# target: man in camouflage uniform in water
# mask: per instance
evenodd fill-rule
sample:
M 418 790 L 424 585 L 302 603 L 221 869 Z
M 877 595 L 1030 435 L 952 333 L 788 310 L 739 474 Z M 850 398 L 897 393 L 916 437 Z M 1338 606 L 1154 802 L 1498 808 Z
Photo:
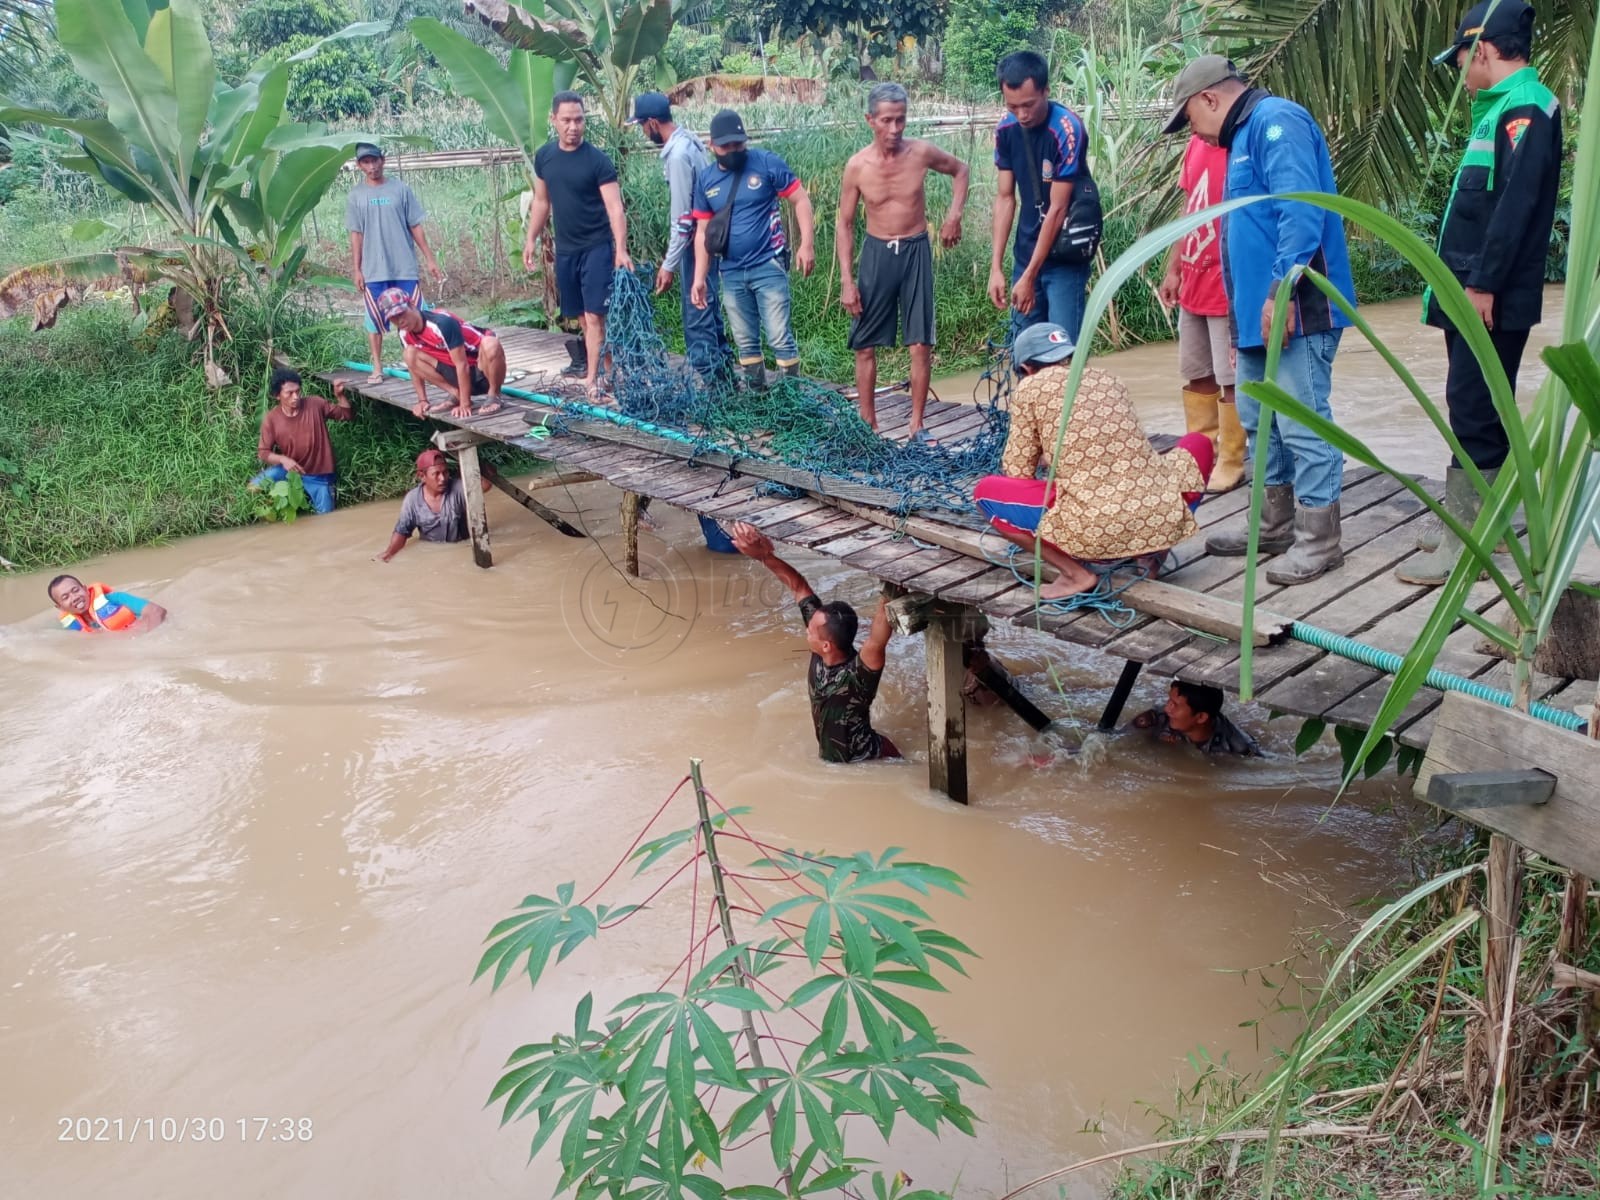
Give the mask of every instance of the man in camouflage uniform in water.
M 823 604 L 800 573 L 775 555 L 772 542 L 753 525 L 739 521 L 732 526 L 732 538 L 739 552 L 760 562 L 785 585 L 798 602 L 812 653 L 808 671 L 808 690 L 820 756 L 824 761 L 844 763 L 902 757 L 890 739 L 872 729 L 870 711 L 882 676 L 891 629 L 885 599 L 881 596 L 869 632 L 859 651 L 853 646 L 859 618 L 851 606 L 839 600 Z

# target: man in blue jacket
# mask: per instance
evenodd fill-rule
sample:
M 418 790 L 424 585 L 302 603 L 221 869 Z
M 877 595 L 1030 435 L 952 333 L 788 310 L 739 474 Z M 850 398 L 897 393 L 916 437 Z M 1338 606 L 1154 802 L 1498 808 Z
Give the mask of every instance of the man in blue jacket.
M 1314 118 L 1302 106 L 1247 85 L 1228 58 L 1208 54 L 1192 61 L 1179 73 L 1174 89 L 1175 110 L 1163 132 L 1171 134 L 1188 126 L 1204 140 L 1230 150 L 1225 200 L 1300 192 L 1338 193 L 1326 141 Z M 1240 385 L 1266 377 L 1266 343 L 1280 282 L 1302 267 L 1324 275 L 1352 306 L 1356 301 L 1341 217 L 1317 205 L 1269 198 L 1234 210 L 1223 219 L 1223 261 Z M 1284 586 L 1310 581 L 1342 564 L 1339 505 L 1343 469 L 1342 454 L 1306 427 L 1279 416 L 1273 422 L 1267 453 L 1266 494 L 1258 540 L 1261 553 L 1282 555 L 1267 572 L 1268 580 Z M 1329 420 L 1332 363 L 1348 318 L 1304 275 L 1294 284 L 1276 381 L 1295 398 Z M 1240 389 L 1237 412 L 1256 455 L 1261 405 Z M 1247 535 L 1240 532 L 1210 536 L 1206 550 L 1219 555 L 1244 555 Z

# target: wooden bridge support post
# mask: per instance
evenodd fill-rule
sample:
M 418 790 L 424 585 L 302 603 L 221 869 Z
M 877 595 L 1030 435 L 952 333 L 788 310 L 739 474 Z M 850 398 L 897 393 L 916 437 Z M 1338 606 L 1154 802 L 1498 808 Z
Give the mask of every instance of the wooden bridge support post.
M 481 568 L 490 568 L 493 564 L 487 520 L 483 481 L 480 470 L 478 449 L 476 445 L 465 445 L 456 450 L 465 497 L 468 529 L 472 544 L 474 561 Z
M 1123 669 L 1098 723 L 1098 729 L 1102 732 L 1110 732 L 1115 728 L 1142 668 L 1142 663 L 1132 660 L 1126 660 Z
M 960 615 L 939 614 L 930 617 L 925 635 L 929 730 L 929 786 L 962 804 L 968 803 L 967 755 L 965 722 L 965 701 L 962 691 L 965 675 L 963 656 L 963 621 Z
M 621 517 L 624 540 L 624 568 L 627 574 L 634 577 L 639 577 L 639 560 L 638 535 L 640 504 L 640 495 L 624 490 L 621 505 Z

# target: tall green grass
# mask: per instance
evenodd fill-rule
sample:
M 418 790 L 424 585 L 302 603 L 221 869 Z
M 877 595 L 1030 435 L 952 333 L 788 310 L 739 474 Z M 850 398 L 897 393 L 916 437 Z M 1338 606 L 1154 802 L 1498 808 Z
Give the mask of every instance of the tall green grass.
M 56 328 L 31 335 L 20 320 L 0 325 L 0 373 L 7 381 L 7 400 L 0 408 L 0 555 L 25 568 L 56 567 L 95 554 L 254 521 L 257 503 L 244 488 L 255 471 L 263 342 L 247 313 L 233 313 L 236 340 L 225 347 L 220 360 L 241 386 L 214 393 L 206 386 L 194 347 L 174 334 L 141 340 L 127 304 L 94 303 L 65 309 Z M 341 504 L 400 495 L 411 483 L 413 457 L 427 443 L 423 425 L 397 409 L 356 401 L 357 419 L 330 426 L 339 468 Z M 301 311 L 279 342 L 284 353 L 304 371 L 331 367 L 361 348 L 363 337 L 344 323 Z M 310 380 L 307 391 L 326 393 Z
M 1338 1034 L 1301 1058 L 1287 1085 L 1286 1128 L 1373 1129 L 1374 1138 L 1332 1136 L 1283 1141 L 1277 1149 L 1275 1196 L 1454 1198 L 1479 1194 L 1485 1151 L 1479 1126 L 1484 1098 L 1471 1092 L 1461 1076 L 1462 1066 L 1482 1065 L 1482 1048 L 1472 1048 L 1469 1019 L 1482 990 L 1482 943 L 1474 931 L 1402 972 L 1394 969 L 1439 930 L 1484 902 L 1481 865 L 1488 834 L 1473 830 L 1462 839 L 1418 847 L 1418 887 L 1394 904 L 1395 917 L 1353 952 L 1348 971 L 1333 971 L 1321 1012 Z M 1600 1188 L 1600 1139 L 1595 1132 L 1592 1058 L 1586 1062 L 1582 995 L 1556 990 L 1538 965 L 1556 960 L 1566 871 L 1534 858 L 1529 865 L 1518 933 L 1532 985 L 1522 990 L 1513 1036 L 1514 1048 L 1538 1053 L 1541 1070 L 1518 1090 L 1494 1195 L 1538 1198 L 1594 1196 Z M 1126 1170 L 1111 1191 L 1112 1200 L 1220 1200 L 1259 1195 L 1270 1151 L 1264 1139 L 1234 1143 L 1208 1139 L 1219 1130 L 1269 1123 L 1260 1078 L 1247 1078 L 1203 1055 L 1191 1060 L 1199 1076 L 1165 1105 L 1157 1139 L 1198 1139 Z M 1311 972 L 1289 965 L 1258 973 L 1269 1008 L 1303 1021 L 1306 993 L 1324 985 L 1308 975 L 1350 953 L 1343 938 L 1321 929 L 1305 937 Z M 1583 969 L 1600 971 L 1600 941 L 1561 958 Z M 1260 1073 L 1270 1077 L 1289 1061 L 1283 1050 Z M 1449 881 L 1429 892 L 1423 880 Z

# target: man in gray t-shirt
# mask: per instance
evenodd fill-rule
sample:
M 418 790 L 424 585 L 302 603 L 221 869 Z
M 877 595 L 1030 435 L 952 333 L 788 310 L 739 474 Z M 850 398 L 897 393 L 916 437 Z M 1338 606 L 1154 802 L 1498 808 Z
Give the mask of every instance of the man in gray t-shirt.
M 416 471 L 421 482 L 405 495 L 399 517 L 387 548 L 376 557 L 377 561 L 387 562 L 405 547 L 413 533 L 419 533 L 422 540 L 437 542 L 457 542 L 465 540 L 468 533 L 464 486 L 460 478 L 452 478 L 445 455 L 435 448 L 421 452 L 416 461 Z
M 708 382 L 731 380 L 732 351 L 726 336 L 720 302 L 719 273 L 715 259 L 708 274 L 708 303 L 704 310 L 693 305 L 690 296 L 694 267 L 694 220 L 691 214 L 695 177 L 708 163 L 708 157 L 696 135 L 674 122 L 668 96 L 653 91 L 636 96 L 630 124 L 638 125 L 649 143 L 660 148 L 660 163 L 669 188 L 669 224 L 668 247 L 655 278 L 655 293 L 661 295 L 671 287 L 675 275 L 681 275 L 681 306 L 687 359 L 695 371 Z
M 419 249 L 437 284 L 443 282 L 443 273 L 421 227 L 426 215 L 413 190 L 403 181 L 385 177 L 382 148 L 368 142 L 357 145 L 357 162 L 364 179 L 348 196 L 345 221 L 350 234 L 354 282 L 365 303 L 372 371 L 367 382 L 382 382 L 382 334 L 388 325 L 375 306 L 376 297 L 389 287 L 398 287 L 407 293 L 418 308 L 423 307 L 418 259 Z

